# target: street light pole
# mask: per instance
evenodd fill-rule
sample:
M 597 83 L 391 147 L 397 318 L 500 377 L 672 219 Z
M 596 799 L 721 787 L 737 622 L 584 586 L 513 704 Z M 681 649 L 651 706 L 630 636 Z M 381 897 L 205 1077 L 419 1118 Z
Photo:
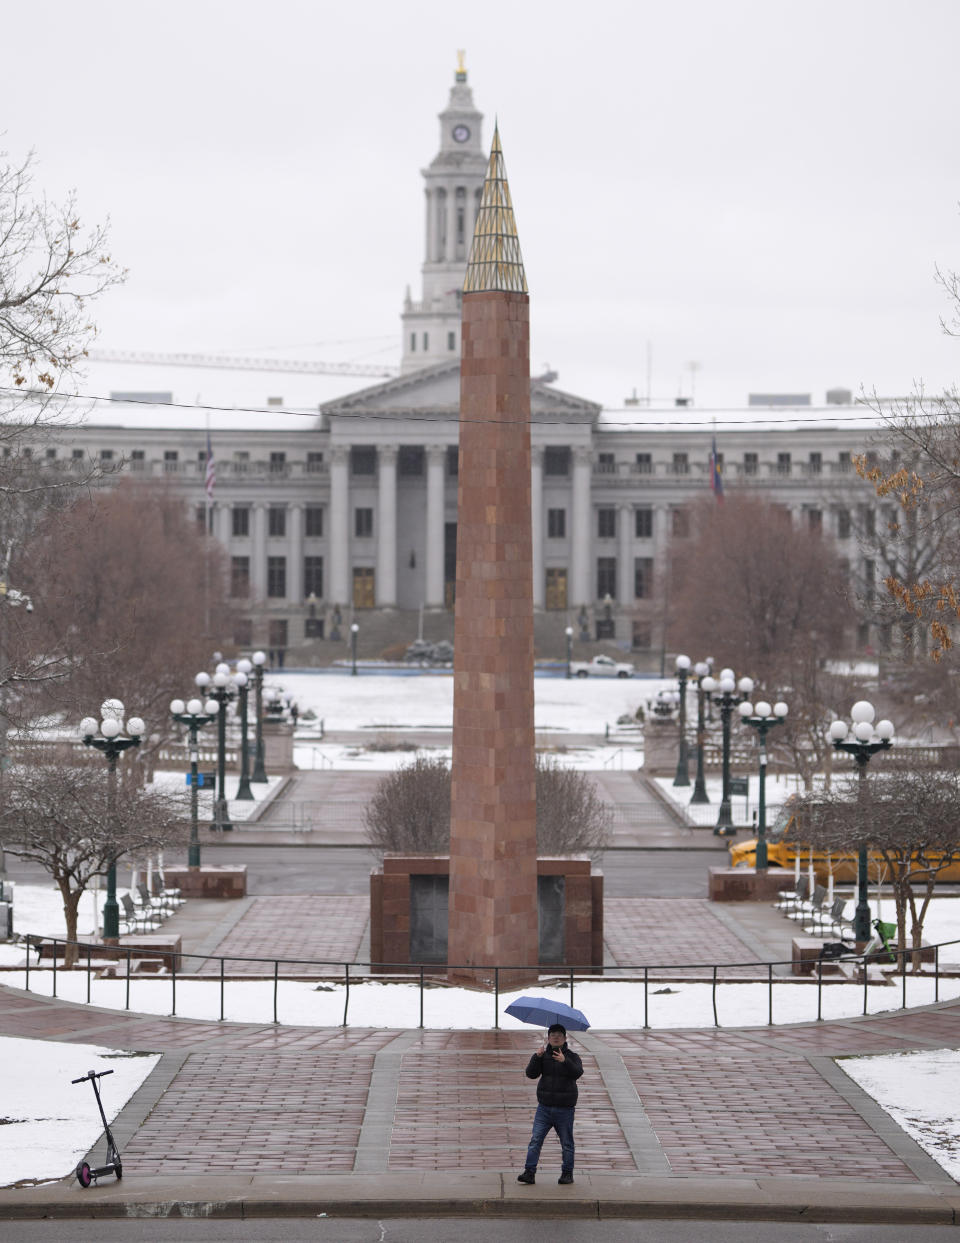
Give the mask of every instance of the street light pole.
M 889 720 L 883 719 L 874 726 L 875 708 L 867 701 L 858 701 L 851 709 L 854 739 L 847 741 L 848 727 L 844 721 L 837 719 L 830 725 L 829 734 L 835 749 L 852 755 L 858 766 L 858 799 L 861 803 L 865 796 L 866 768 L 873 755 L 892 746 L 894 726 Z M 868 866 L 867 843 L 863 841 L 858 852 L 857 901 L 853 924 L 854 940 L 860 944 L 870 940 L 870 911 L 868 899 Z
M 720 708 L 722 728 L 722 798 L 714 833 L 718 836 L 733 836 L 736 831 L 733 825 L 730 797 L 730 724 L 734 708 L 752 692 L 754 684 L 752 679 L 743 676 L 737 683 L 732 669 L 722 669 L 719 680 L 716 684 L 720 694 L 714 697 Z
M 255 686 L 256 732 L 254 766 L 251 778 L 252 783 L 264 784 L 268 782 L 268 777 L 265 769 L 264 744 L 262 724 L 263 720 L 263 686 L 264 668 L 267 658 L 263 651 L 259 650 L 253 653 L 252 658 L 256 680 Z
M 216 718 L 219 706 L 215 700 L 211 699 L 204 703 L 198 697 L 186 702 L 177 698 L 171 702 L 170 709 L 173 719 L 187 728 L 189 733 L 190 778 L 191 794 L 191 832 L 188 850 L 188 867 L 192 869 L 200 867 L 200 848 L 198 826 L 198 731 Z
M 746 700 L 741 702 L 738 709 L 742 723 L 750 726 L 756 730 L 760 747 L 759 760 L 759 783 L 758 830 L 755 863 L 755 872 L 766 872 L 768 865 L 766 833 L 766 816 L 765 785 L 767 762 L 766 737 L 770 730 L 783 722 L 788 712 L 788 704 L 779 700 L 772 708 L 768 702 L 760 701 L 755 705 Z
M 572 649 L 572 644 L 574 631 L 572 627 L 568 626 L 565 628 L 566 646 L 566 669 L 565 676 L 568 681 L 571 677 Z
M 710 667 L 706 661 L 696 663 L 694 670 L 697 688 L 697 726 L 696 749 L 696 774 L 693 793 L 690 800 L 690 804 L 708 804 L 710 800 L 706 790 L 704 764 L 705 738 L 704 699 L 710 693 L 705 689 L 704 682 L 709 677 Z
M 357 676 L 357 639 L 359 628 L 358 623 L 354 622 L 350 625 L 351 641 L 351 658 L 352 662 L 351 673 L 352 676 Z
M 229 666 L 222 662 L 216 668 L 213 677 L 204 672 L 198 673 L 195 678 L 196 685 L 218 704 L 217 718 L 218 730 L 218 787 L 214 802 L 214 828 L 220 831 L 232 831 L 225 786 L 226 778 L 226 710 L 235 688 L 233 681 L 230 676 Z
M 679 741 L 677 767 L 673 787 L 686 787 L 690 785 L 686 731 L 686 685 L 691 662 L 690 658 L 685 655 L 677 655 L 675 663 L 679 685 L 679 711 L 678 715 L 679 731 Z
M 249 679 L 253 669 L 252 661 L 242 659 L 237 662 L 234 680 L 239 689 L 241 736 L 241 753 L 240 776 L 236 800 L 241 801 L 254 801 L 254 796 L 250 788 L 248 742 L 248 703 Z
M 124 706 L 118 699 L 107 699 L 101 706 L 101 722 L 90 716 L 82 720 L 79 728 L 84 745 L 94 747 L 105 756 L 108 766 L 107 807 L 111 831 L 116 835 L 116 806 L 117 758 L 128 749 L 140 745 L 145 728 L 143 720 L 137 717 L 130 718 L 127 724 L 127 736 L 122 738 Z M 115 943 L 119 941 L 119 908 L 116 895 L 116 871 L 117 855 L 113 854 L 107 872 L 107 894 L 103 912 L 103 941 Z

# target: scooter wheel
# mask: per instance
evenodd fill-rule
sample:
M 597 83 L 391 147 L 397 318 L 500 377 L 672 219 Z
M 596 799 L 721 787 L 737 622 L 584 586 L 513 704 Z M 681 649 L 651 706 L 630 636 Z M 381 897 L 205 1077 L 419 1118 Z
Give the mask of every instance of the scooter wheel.
M 81 1186 L 85 1188 L 90 1186 L 92 1181 L 91 1167 L 85 1162 L 80 1162 L 76 1168 L 76 1176 Z
M 118 1159 L 115 1163 L 115 1174 L 117 1181 L 120 1181 L 122 1177 L 122 1164 Z

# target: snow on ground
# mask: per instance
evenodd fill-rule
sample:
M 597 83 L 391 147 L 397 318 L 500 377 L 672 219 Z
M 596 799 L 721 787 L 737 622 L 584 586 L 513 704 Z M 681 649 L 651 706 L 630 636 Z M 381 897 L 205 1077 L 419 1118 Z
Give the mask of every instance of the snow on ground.
M 862 1057 L 849 1057 L 836 1059 L 838 1065 L 886 1111 L 896 1123 L 956 1180 L 960 1182 L 960 1133 L 957 1121 L 960 1116 L 960 1050 L 940 1049 Z
M 381 1028 L 417 1027 L 420 1022 L 418 984 L 372 982 L 350 983 L 347 1021 L 351 1026 Z M 576 982 L 573 1002 L 598 1029 L 633 1029 L 644 1027 L 643 982 L 610 980 Z M 333 1026 L 343 1023 L 346 985 L 335 982 L 336 968 L 329 968 L 335 979 L 318 983 L 280 979 L 278 991 L 277 1021 L 288 1025 Z M 650 981 L 646 1021 L 655 1029 L 713 1026 L 712 991 L 709 983 Z M 494 994 L 440 986 L 425 988 L 423 1023 L 431 1029 L 486 1029 L 495 1026 Z M 726 983 L 718 986 L 718 1022 L 725 1027 L 763 1026 L 768 1022 L 768 988 L 766 983 Z M 273 1022 L 273 980 L 227 980 L 224 989 L 224 1018 L 229 1021 L 268 1023 Z M 176 977 L 176 1015 L 207 1020 L 220 1020 L 220 981 L 180 976 Z M 773 1015 L 777 1024 L 815 1021 L 817 1014 L 817 988 L 812 982 L 780 981 L 774 984 Z M 130 978 L 130 1010 L 167 1016 L 173 1012 L 174 981 L 169 977 Z M 863 988 L 825 983 L 822 992 L 822 1018 L 847 1018 L 862 1013 Z M 126 979 L 92 979 L 91 1003 L 110 1009 L 125 1008 Z M 895 986 L 871 986 L 868 990 L 868 1013 L 897 1010 L 903 1004 L 899 979 Z M 68 1001 L 86 1001 L 86 971 L 57 974 L 57 996 Z M 907 978 L 907 1005 L 928 1005 L 934 1001 L 933 980 Z M 30 970 L 30 991 L 52 995 L 52 973 Z M 520 993 L 500 993 L 501 1027 L 517 1029 L 522 1026 L 503 1010 Z M 939 999 L 943 1001 L 960 998 L 960 978 L 940 981 Z M 0 981 L 13 988 L 25 987 L 25 972 L 6 971 Z M 550 989 L 549 994 L 569 1003 L 569 989 Z M 264 975 L 271 975 L 273 965 L 264 961 Z
M 111 1123 L 160 1060 L 159 1055 L 119 1052 L 92 1045 L 0 1037 L 0 1185 L 9 1186 L 18 1182 L 50 1181 L 67 1176 L 102 1135 L 102 1124 L 90 1082 L 74 1085 L 70 1082 L 92 1070 L 110 1070 L 114 1073 L 99 1081 L 102 1101 L 107 1118 Z M 98 1162 L 105 1158 L 106 1144 L 96 1149 Z

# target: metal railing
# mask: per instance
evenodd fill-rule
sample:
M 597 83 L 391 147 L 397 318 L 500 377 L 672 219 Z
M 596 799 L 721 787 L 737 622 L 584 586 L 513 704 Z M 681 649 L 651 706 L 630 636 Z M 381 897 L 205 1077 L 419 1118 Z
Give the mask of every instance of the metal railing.
M 58 977 L 80 970 L 86 971 L 86 1003 L 92 1004 L 93 964 L 125 963 L 125 1011 L 129 1011 L 134 958 L 168 967 L 171 993 L 170 1016 L 177 1016 L 177 983 L 184 980 L 219 981 L 219 1021 L 226 1021 L 226 984 L 272 980 L 272 1023 L 279 1023 L 279 982 L 333 980 L 342 977 L 344 992 L 342 1026 L 349 1026 L 350 988 L 369 979 L 381 983 L 417 983 L 419 992 L 419 1027 L 424 1027 L 424 996 L 426 989 L 448 984 L 448 972 L 483 978 L 491 985 L 494 1029 L 500 1028 L 500 995 L 511 975 L 537 976 L 543 988 L 552 980 L 569 991 L 569 1004 L 574 1007 L 577 978 L 582 985 L 633 982 L 642 995 L 644 1030 L 650 1030 L 650 985 L 668 982 L 709 983 L 713 1027 L 720 1028 L 717 1003 L 718 989 L 730 984 L 765 983 L 767 987 L 767 1026 L 774 1026 L 774 983 L 790 988 L 813 987 L 805 980 L 775 976 L 775 967 L 795 967 L 795 961 L 618 965 L 601 969 L 594 966 L 570 966 L 403 963 L 246 957 L 234 955 L 202 955 L 158 948 L 150 959 L 129 946 L 107 947 L 52 937 L 28 936 L 24 988 L 29 993 L 31 975 L 52 974 L 52 998 L 57 998 Z M 922 947 L 925 953 L 933 952 L 933 973 L 911 973 L 905 968 L 916 952 L 913 948 L 846 955 L 841 961 L 862 975 L 862 980 L 831 977 L 829 987 L 862 988 L 862 1016 L 868 1015 L 868 990 L 872 982 L 869 968 L 883 959 L 902 979 L 899 1011 L 909 1008 L 907 980 L 933 980 L 933 1003 L 940 1001 L 940 949 L 960 944 L 960 939 Z M 824 958 L 816 959 L 816 1022 L 823 1022 Z M 213 976 L 177 969 L 181 959 L 196 959 L 214 965 Z M 77 947 L 80 967 L 58 967 L 58 948 Z M 226 963 L 262 964 L 262 972 L 228 976 Z M 30 966 L 30 949 L 35 947 L 40 955 L 47 946 L 52 950 L 51 967 Z M 748 972 L 731 979 L 720 979 L 723 971 Z M 163 977 L 152 975 L 149 982 L 159 984 Z M 837 960 L 828 959 L 825 965 L 836 968 Z M 280 967 L 299 969 L 281 974 Z M 960 976 L 960 965 L 949 976 Z M 137 973 L 138 983 L 148 978 Z M 784 1021 L 796 1023 L 795 1015 Z

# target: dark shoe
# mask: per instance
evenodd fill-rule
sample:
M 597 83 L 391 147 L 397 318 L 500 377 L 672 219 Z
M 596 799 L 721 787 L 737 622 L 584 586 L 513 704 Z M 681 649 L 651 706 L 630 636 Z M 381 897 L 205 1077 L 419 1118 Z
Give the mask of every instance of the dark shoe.
M 574 1180 L 572 1172 L 563 1171 L 557 1183 L 561 1185 L 573 1184 Z
M 518 1176 L 517 1181 L 520 1183 L 531 1185 L 535 1184 L 535 1171 L 528 1168 L 525 1168 L 523 1172 Z

